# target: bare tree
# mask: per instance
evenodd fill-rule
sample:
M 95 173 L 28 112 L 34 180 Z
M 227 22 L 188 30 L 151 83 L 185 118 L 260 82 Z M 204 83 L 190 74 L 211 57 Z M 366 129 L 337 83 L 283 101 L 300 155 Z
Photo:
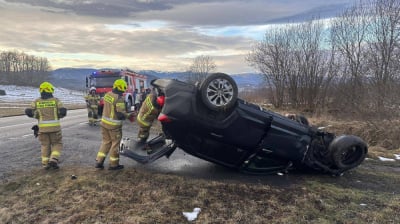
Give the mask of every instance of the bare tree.
M 323 84 L 330 81 L 328 70 L 329 54 L 326 50 L 323 50 L 324 39 L 323 32 L 323 23 L 319 20 L 311 20 L 311 21 L 297 25 L 294 30 L 294 42 L 295 42 L 293 51 L 294 59 L 293 63 L 295 66 L 292 75 L 297 82 L 296 85 L 289 85 L 289 95 L 292 95 L 291 98 L 297 100 L 290 103 L 301 107 L 305 107 L 313 111 L 315 110 L 316 106 L 320 104 L 322 95 L 321 94 Z
M 15 51 L 0 52 L 0 79 L 3 83 L 7 83 L 21 85 L 36 85 L 47 79 L 49 75 L 50 66 L 47 58 L 32 56 L 34 55 L 29 55 Z
M 370 36 L 368 32 L 370 24 L 370 20 L 368 7 L 361 3 L 359 3 L 346 10 L 340 15 L 336 19 L 333 23 L 331 31 L 331 43 L 335 52 L 336 60 L 340 69 L 338 71 L 339 78 L 336 93 L 333 97 L 336 105 L 346 109 L 350 108 L 357 111 L 363 110 L 366 98 L 366 91 L 364 83 L 366 79 L 366 70 L 367 70 L 365 54 L 366 45 Z
M 322 35 L 323 28 L 322 23 L 316 20 L 312 20 L 308 22 L 296 25 L 289 24 L 283 27 L 267 30 L 264 40 L 257 44 L 246 58 L 251 65 L 264 74 L 272 90 L 271 101 L 275 107 L 280 107 L 286 104 L 296 107 L 306 107 L 310 110 L 314 110 L 319 101 L 318 98 L 326 95 L 321 95 L 322 85 L 331 79 L 326 78 L 328 74 L 328 58 L 329 54 L 325 51 L 321 50 L 324 39 Z
M 271 90 L 270 94 L 270 102 L 276 107 L 281 107 L 284 103 L 286 86 L 290 72 L 292 59 L 291 61 L 289 57 L 290 47 L 291 42 L 287 38 L 288 29 L 280 28 L 275 28 L 266 32 L 263 40 L 256 44 L 253 49 L 248 55 L 246 59 L 250 65 L 258 70 L 265 76 L 267 83 Z
M 188 71 L 189 75 L 187 81 L 191 83 L 199 82 L 203 81 L 208 74 L 215 71 L 217 67 L 214 61 L 210 56 L 202 55 L 195 58 L 194 57 L 192 64 L 189 68 Z
M 399 92 L 400 86 L 400 0 L 367 0 L 365 2 L 360 1 L 337 16 L 330 25 L 328 31 L 317 19 L 297 25 L 289 24 L 280 27 L 267 30 L 264 39 L 256 45 L 246 58 L 249 64 L 265 75 L 271 94 L 271 102 L 277 107 L 288 104 L 298 108 L 304 106 L 310 109 L 332 105 L 341 111 L 350 112 L 355 115 L 367 118 L 381 114 L 386 117 L 382 112 L 388 112 L 400 104 Z M 329 41 L 325 42 L 325 36 L 329 36 Z
M 359 116 L 387 117 L 390 113 L 384 113 L 386 109 L 392 110 L 393 105 L 399 105 L 398 98 L 399 81 L 400 41 L 400 2 L 396 0 L 378 0 L 370 1 L 360 2 L 347 10 L 336 19 L 333 25 L 331 39 L 335 58 L 335 62 L 339 67 L 338 73 L 341 78 L 336 87 L 336 94 L 332 95 L 335 100 L 335 104 L 346 110 L 350 109 Z
M 367 49 L 368 70 L 368 74 L 370 78 L 371 90 L 373 94 L 370 94 L 373 109 L 382 115 L 387 105 L 399 105 L 398 98 L 398 91 L 399 86 L 395 85 L 400 75 L 399 63 L 400 61 L 400 4 L 399 0 L 377 0 L 373 5 L 371 14 L 372 20 L 370 29 L 373 37 Z

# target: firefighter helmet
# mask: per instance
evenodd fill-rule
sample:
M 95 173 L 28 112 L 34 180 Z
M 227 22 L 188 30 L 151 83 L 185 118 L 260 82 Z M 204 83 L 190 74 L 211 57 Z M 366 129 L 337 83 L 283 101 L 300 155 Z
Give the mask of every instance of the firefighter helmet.
M 41 83 L 41 84 L 39 88 L 39 92 L 41 93 L 43 92 L 50 93 L 54 93 L 54 88 L 52 84 L 48 82 L 45 82 Z
M 95 87 L 91 87 L 90 90 L 90 94 L 92 91 L 96 92 L 96 88 Z
M 127 83 L 122 79 L 118 79 L 114 82 L 113 87 L 113 89 L 117 89 L 118 91 L 125 92 L 127 88 Z

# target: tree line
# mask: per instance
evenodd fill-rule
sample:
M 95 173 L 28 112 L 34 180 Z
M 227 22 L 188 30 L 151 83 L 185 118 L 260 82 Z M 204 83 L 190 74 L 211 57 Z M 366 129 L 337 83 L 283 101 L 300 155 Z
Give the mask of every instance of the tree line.
M 255 45 L 246 58 L 250 65 L 262 73 L 268 83 L 268 99 L 276 108 L 289 107 L 297 109 L 307 109 L 314 112 L 330 110 L 349 113 L 364 117 L 379 116 L 386 117 L 397 114 L 400 104 L 400 0 L 378 0 L 376 1 L 362 1 L 347 9 L 335 18 L 328 21 L 314 18 L 304 23 L 284 25 L 267 30 L 263 39 Z
M 47 58 L 30 55 L 22 52 L 14 51 L 2 51 L 0 54 L 0 84 L 12 84 L 32 86 L 36 86 L 45 80 L 47 80 L 50 75 L 50 66 Z

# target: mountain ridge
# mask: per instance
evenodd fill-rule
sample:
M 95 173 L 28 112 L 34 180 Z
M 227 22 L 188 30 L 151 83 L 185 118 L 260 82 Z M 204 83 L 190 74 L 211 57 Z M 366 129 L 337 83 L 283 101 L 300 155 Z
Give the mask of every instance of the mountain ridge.
M 101 69 L 85 68 L 60 68 L 54 70 L 51 72 L 50 81 L 53 85 L 69 89 L 78 90 L 85 90 L 86 82 L 86 76 L 97 70 L 117 70 L 105 68 Z M 256 73 L 244 73 L 242 74 L 230 74 L 237 84 L 239 88 L 256 88 L 264 85 L 264 78 L 262 74 Z M 182 81 L 186 80 L 188 75 L 187 72 L 168 72 L 149 70 L 134 71 L 147 76 L 149 81 L 156 78 L 166 78 L 182 80 Z

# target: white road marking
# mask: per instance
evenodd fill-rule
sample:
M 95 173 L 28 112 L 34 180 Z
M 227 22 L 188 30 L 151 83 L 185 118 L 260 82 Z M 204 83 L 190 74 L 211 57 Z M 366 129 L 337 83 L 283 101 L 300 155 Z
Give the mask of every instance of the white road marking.
M 27 122 L 19 124 L 9 125 L 0 127 L 0 130 L 3 129 L 16 127 L 21 126 L 28 125 L 32 125 L 37 124 L 37 121 L 33 121 L 31 122 Z M 76 115 L 74 116 L 68 116 L 68 120 L 74 118 L 85 116 L 87 115 Z M 61 120 L 61 124 L 63 121 L 64 120 Z

